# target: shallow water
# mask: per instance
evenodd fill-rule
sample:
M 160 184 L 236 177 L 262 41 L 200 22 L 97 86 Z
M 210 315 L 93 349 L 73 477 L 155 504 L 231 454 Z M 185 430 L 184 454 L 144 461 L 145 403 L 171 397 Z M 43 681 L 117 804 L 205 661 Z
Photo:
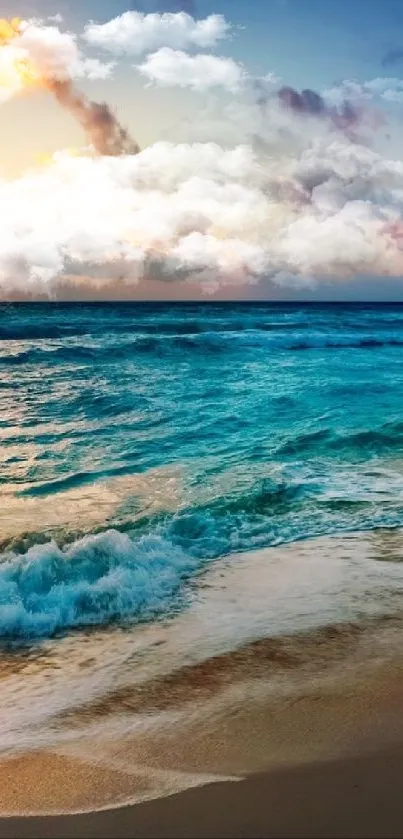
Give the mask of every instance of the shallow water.
M 380 529 L 381 534 L 403 526 L 403 309 L 400 305 L 204 304 L 19 304 L 0 307 L 0 490 L 1 494 L 0 633 L 5 645 L 0 667 L 6 715 L 23 682 L 28 690 L 14 722 L 3 731 L 5 748 L 25 738 L 28 724 L 65 708 L 61 696 L 69 684 L 68 705 L 78 706 L 120 677 L 121 657 L 135 655 L 135 669 L 142 670 L 137 653 L 145 633 L 159 635 L 166 622 L 179 618 L 202 597 L 204 573 L 225 556 L 317 536 Z M 275 634 L 284 630 L 284 609 L 288 616 L 287 631 L 298 630 L 301 606 L 325 624 L 345 620 L 354 593 L 354 620 L 366 613 L 367 580 L 362 567 L 339 597 L 326 585 L 310 604 L 309 576 L 300 595 L 287 600 L 289 568 L 278 559 L 283 587 L 281 611 L 274 598 L 266 600 L 259 632 Z M 400 593 L 400 547 L 383 555 L 385 540 L 378 539 L 377 586 L 370 596 L 381 612 L 397 610 L 395 595 Z M 252 608 L 226 625 L 228 649 L 252 635 Z M 218 594 L 215 619 L 211 613 L 200 656 L 211 654 L 223 633 Z M 333 579 L 332 551 L 321 557 L 315 573 Z M 77 651 L 85 649 L 89 661 L 97 657 L 96 666 L 85 668 Z M 51 685 L 49 708 L 43 701 L 45 683 Z M 157 650 L 153 667 L 167 651 Z M 145 670 L 152 665 L 147 652 Z

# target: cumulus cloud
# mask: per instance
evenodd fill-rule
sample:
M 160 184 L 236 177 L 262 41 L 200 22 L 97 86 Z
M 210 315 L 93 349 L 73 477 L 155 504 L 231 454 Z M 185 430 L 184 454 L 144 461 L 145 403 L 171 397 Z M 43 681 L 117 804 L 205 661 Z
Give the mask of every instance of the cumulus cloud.
M 265 158 L 244 145 L 229 151 L 215 144 L 174 145 L 160 142 L 133 157 L 71 158 L 63 154 L 56 155 L 52 165 L 0 186 L 0 285 L 4 291 L 17 288 L 32 290 L 54 289 L 63 273 L 82 273 L 96 277 L 100 272 L 133 284 L 143 278 L 185 279 L 206 288 L 254 282 L 265 275 L 280 284 L 307 285 L 316 277 L 343 277 L 364 273 L 375 275 L 400 275 L 403 270 L 403 229 L 400 221 L 403 207 L 403 163 L 384 160 L 374 152 L 341 138 L 305 150 L 299 157 Z
M 213 141 L 226 146 L 236 145 L 240 143 L 251 145 L 253 149 L 268 157 L 275 155 L 284 159 L 297 158 L 308 148 L 319 139 L 329 143 L 342 132 L 353 141 L 357 139 L 359 133 L 351 130 L 352 122 L 344 119 L 344 107 L 333 111 L 330 107 L 324 105 L 322 110 L 318 112 L 304 108 L 296 109 L 287 105 L 279 94 L 283 88 L 279 87 L 280 80 L 272 74 L 259 78 L 247 77 L 240 94 L 227 99 L 210 96 L 203 105 L 198 105 L 197 112 L 190 112 L 189 116 L 172 126 L 169 137 L 172 141 L 185 139 L 191 142 Z M 360 117 L 357 126 L 362 134 L 368 114 L 364 114 L 360 108 Z
M 203 49 L 213 47 L 222 39 L 228 36 L 231 28 L 222 14 L 212 14 L 204 19 L 196 20 L 189 14 L 185 12 L 169 13 L 171 12 L 146 14 L 136 11 L 129 11 L 103 24 L 91 23 L 86 26 L 82 37 L 90 44 L 111 52 L 115 54 L 122 53 L 134 56 L 157 50 L 161 47 L 169 46 L 175 49 L 185 49 L 189 47 L 197 47 Z
M 185 84 L 200 92 L 219 85 L 237 96 L 216 98 L 213 107 L 199 108 L 197 120 L 188 119 L 194 135 L 190 142 L 157 142 L 135 155 L 138 149 L 104 106 L 98 106 L 77 95 L 63 74 L 90 75 L 89 58 L 81 52 L 76 37 L 33 22 L 17 38 L 25 40 L 25 52 L 51 83 L 47 86 L 73 111 L 97 148 L 100 156 L 57 153 L 49 166 L 26 173 L 12 182 L 0 181 L 0 288 L 4 294 L 14 291 L 54 292 L 65 276 L 106 277 L 132 284 L 149 279 L 189 281 L 209 290 L 259 281 L 263 276 L 280 285 L 308 286 L 318 278 L 346 278 L 359 275 L 401 276 L 403 272 L 403 162 L 385 157 L 350 127 L 360 128 L 369 109 L 357 105 L 358 96 L 370 98 L 389 88 L 376 79 L 366 85 L 364 93 L 350 87 L 351 103 L 345 89 L 324 94 L 280 86 L 273 75 L 255 80 L 234 60 L 201 53 L 185 53 L 183 47 L 207 48 L 230 31 L 227 22 L 216 15 L 197 22 L 187 14 L 147 15 L 129 12 L 109 24 L 88 26 L 86 32 L 87 42 L 132 55 L 150 52 L 138 69 L 154 84 Z
M 187 87 L 200 92 L 204 92 L 216 87 L 221 87 L 233 93 L 238 92 L 248 77 L 243 66 L 232 59 L 205 54 L 190 55 L 180 50 L 175 50 L 169 47 L 164 47 L 148 56 L 142 64 L 137 66 L 138 71 L 152 83 L 162 86 L 168 87 L 172 86 Z
M 21 33 L 7 46 L 2 48 L 3 61 L 5 56 L 11 58 L 14 54 L 20 60 L 29 62 L 30 66 L 39 77 L 54 80 L 63 81 L 67 78 L 80 79 L 86 77 L 92 79 L 104 79 L 110 75 L 114 62 L 105 63 L 96 58 L 86 57 L 79 48 L 77 35 L 70 32 L 61 32 L 58 26 L 44 24 L 40 22 L 32 21 L 21 24 Z
M 333 122 L 335 126 L 346 133 L 350 132 L 356 128 L 362 119 L 362 109 L 357 108 L 349 101 L 345 99 L 339 102 L 337 106 L 328 106 L 321 94 L 311 89 L 305 89 L 300 92 L 289 86 L 284 86 L 279 89 L 278 94 L 279 101 L 286 107 L 293 111 L 298 115 L 303 116 L 307 115 L 319 118 L 326 118 Z

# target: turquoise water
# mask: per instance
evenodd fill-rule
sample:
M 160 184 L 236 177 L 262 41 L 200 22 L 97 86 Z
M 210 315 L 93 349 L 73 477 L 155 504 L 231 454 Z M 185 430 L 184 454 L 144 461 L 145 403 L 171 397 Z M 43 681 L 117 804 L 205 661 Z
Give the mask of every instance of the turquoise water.
M 4 639 L 24 640 L 94 624 L 147 621 L 181 608 L 187 581 L 217 557 L 323 534 L 403 525 L 403 305 L 283 304 L 19 304 L 0 307 L 0 487 L 4 528 L 0 569 L 0 631 Z M 119 500 L 103 509 L 100 499 L 110 499 L 113 486 L 119 487 Z M 54 509 L 73 512 L 55 519 Z

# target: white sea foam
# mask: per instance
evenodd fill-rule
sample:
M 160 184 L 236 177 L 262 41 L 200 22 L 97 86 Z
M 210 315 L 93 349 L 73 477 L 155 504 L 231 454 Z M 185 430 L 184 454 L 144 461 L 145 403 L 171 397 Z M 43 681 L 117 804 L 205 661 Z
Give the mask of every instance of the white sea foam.
M 2 555 L 0 567 L 0 635 L 7 639 L 25 639 L 51 635 L 60 630 L 79 626 L 98 625 L 116 620 L 132 619 L 141 621 L 156 617 L 172 605 L 183 581 L 197 568 L 197 560 L 188 556 L 179 548 L 157 536 L 145 536 L 135 541 L 127 535 L 113 529 L 101 534 L 86 536 L 62 551 L 54 541 L 46 544 L 32 547 L 24 554 L 8 553 Z

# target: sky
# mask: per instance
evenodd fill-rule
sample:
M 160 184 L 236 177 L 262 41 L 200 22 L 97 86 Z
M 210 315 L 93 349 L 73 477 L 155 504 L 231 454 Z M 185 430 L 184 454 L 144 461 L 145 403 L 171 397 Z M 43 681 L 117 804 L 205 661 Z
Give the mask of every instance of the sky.
M 164 234 L 147 247 L 147 268 L 127 275 L 112 251 L 121 232 L 116 230 L 104 267 L 101 248 L 94 258 L 84 259 L 79 248 L 61 241 L 58 230 L 48 249 L 56 248 L 61 270 L 44 269 L 45 257 L 29 260 L 27 254 L 45 247 L 44 235 L 26 209 L 13 226 L 13 249 L 0 238 L 0 293 L 5 297 L 113 297 L 151 299 L 215 298 L 403 299 L 401 213 L 403 206 L 402 120 L 403 112 L 403 3 L 399 0 L 211 0 L 59 0 L 0 1 L 0 17 L 34 18 L 81 35 L 91 20 L 101 24 L 130 11 L 144 15 L 186 12 L 195 23 L 220 14 L 232 29 L 209 46 L 195 41 L 172 47 L 169 38 L 166 48 L 177 53 L 157 54 L 164 41 L 134 59 L 144 70 L 133 70 L 133 55 L 89 41 L 100 61 L 116 62 L 108 77 L 94 79 L 85 71 L 73 81 L 90 100 L 106 101 L 143 151 L 168 142 L 174 167 L 178 165 L 176 147 L 181 144 L 214 142 L 222 151 L 199 186 L 202 211 L 208 215 L 208 184 L 213 181 L 212 190 L 224 189 L 219 157 L 248 146 L 258 158 L 245 163 L 243 180 L 232 172 L 237 158 L 228 159 L 227 194 L 209 225 L 197 219 L 187 232 L 200 236 L 189 257 L 188 242 L 183 243 L 183 206 L 195 215 L 196 198 L 189 198 L 190 179 L 204 169 L 202 158 L 185 151 L 169 211 L 181 213 L 180 232 Z M 0 211 L 7 214 L 7 202 L 47 202 L 49 182 L 28 182 L 29 173 L 60 150 L 85 147 L 82 124 L 45 89 L 9 97 L 1 104 L 0 175 L 14 190 L 0 196 Z M 276 98 L 279 88 L 318 91 L 324 104 L 320 117 L 307 107 Z M 314 188 L 320 187 L 313 209 L 280 191 L 279 183 L 307 192 L 307 165 L 315 167 Z M 30 244 L 11 263 L 22 267 L 14 284 L 9 263 L 20 231 L 30 227 Z M 230 207 L 238 200 L 250 208 L 241 215 L 247 234 L 242 236 L 240 219 L 228 222 Z M 66 164 L 55 163 L 55 189 L 65 190 Z M 123 198 L 109 184 L 103 198 L 121 211 Z M 232 62 L 230 67 L 191 62 L 207 55 Z M 156 247 L 169 256 L 161 273 L 154 259 Z M 271 219 L 266 232 L 264 216 L 275 206 L 276 218 L 282 215 L 281 225 Z M 355 123 L 345 124 L 344 101 L 350 102 Z M 250 203 L 256 199 L 256 215 L 263 214 L 252 231 Z M 252 123 L 259 107 L 271 129 Z M 253 180 L 270 161 L 270 181 Z M 157 151 L 147 157 L 143 167 L 157 166 Z M 113 177 L 120 185 L 124 168 L 120 159 Z M 206 72 L 221 80 L 203 89 Z M 78 185 L 77 166 L 72 175 L 76 190 L 83 189 L 84 173 Z M 333 169 L 316 184 L 317 172 L 331 165 Z M 264 88 L 265 106 L 257 104 L 261 84 Z M 46 19 L 57 12 L 64 19 L 56 24 Z M 125 168 L 128 183 L 139 176 Z M 265 234 L 277 243 L 274 249 L 265 242 Z M 169 155 L 158 166 L 171 168 Z M 143 234 L 143 220 L 132 239 Z M 157 222 L 161 199 L 155 196 Z M 178 189 L 185 204 L 178 210 Z M 231 261 L 227 253 L 230 249 L 239 256 Z M 198 257 L 203 235 L 203 259 Z M 211 242 L 211 229 L 219 244 Z M 148 211 L 152 225 L 153 203 Z M 91 246 L 80 246 L 87 255 Z
M 199 18 L 219 12 L 236 25 L 246 28 L 227 44 L 220 45 L 220 54 L 232 56 L 248 65 L 254 72 L 262 74 L 274 72 L 295 88 L 322 89 L 348 77 L 362 81 L 400 70 L 403 77 L 403 61 L 385 71 L 381 61 L 387 53 L 403 45 L 403 3 L 399 0 L 288 0 L 164 0 L 143 0 L 137 3 L 120 0 L 39 0 L 32 2 L 6 2 L 0 0 L 0 16 L 6 17 L 32 15 L 42 17 L 59 10 L 68 25 L 77 28 L 88 20 L 105 21 L 131 9 L 150 11 L 188 10 Z M 2 124 L 0 139 L 0 157 L 2 168 L 15 173 L 25 166 L 36 161 L 38 155 L 58 149 L 64 144 L 75 145 L 80 142 L 80 130 L 67 115 L 63 115 L 49 97 L 38 95 L 35 99 L 14 101 L 8 105 L 7 119 Z M 149 144 L 164 135 L 187 109 L 195 105 L 183 91 L 144 91 L 143 83 L 123 68 L 113 81 L 83 86 L 95 97 L 108 98 L 118 109 L 124 123 L 135 132 L 141 145 Z

